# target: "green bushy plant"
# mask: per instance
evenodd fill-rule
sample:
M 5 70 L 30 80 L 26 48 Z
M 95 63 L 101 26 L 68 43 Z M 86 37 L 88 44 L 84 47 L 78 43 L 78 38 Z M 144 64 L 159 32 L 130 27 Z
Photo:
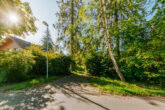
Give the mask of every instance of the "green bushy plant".
M 99 53 L 93 53 L 87 56 L 85 63 L 88 74 L 89 73 L 93 75 L 99 76 L 103 75 L 102 76 L 106 75 L 110 76 L 114 76 L 114 72 L 113 65 L 111 60 L 107 55 L 103 56 L 103 54 L 98 52 Z
M 149 48 L 148 49 L 137 47 L 137 46 L 133 48 L 133 45 L 129 47 L 129 48 L 125 50 L 126 52 L 127 53 L 123 54 L 122 59 L 120 61 L 121 69 L 124 74 L 124 75 L 129 82 L 129 80 L 144 81 L 149 81 L 150 83 L 154 82 L 152 83 L 158 84 L 162 83 L 162 79 L 165 78 L 165 74 L 163 72 L 165 71 L 163 58 L 161 54 L 155 51 L 154 50 L 154 49 L 147 47 L 145 48 Z
M 49 69 L 50 67 L 49 71 L 51 75 L 67 75 L 71 74 L 71 69 L 73 68 L 71 68 L 74 63 L 74 62 L 70 56 L 58 55 L 60 56 L 54 57 L 56 58 L 51 58 L 50 61 L 49 66 L 50 64 Z
M 48 55 L 49 59 L 49 75 L 66 75 L 71 73 L 71 66 L 74 65 L 74 62 L 70 56 L 66 56 L 62 54 L 56 54 L 54 51 L 50 50 Z M 33 73 L 35 75 L 46 75 L 46 52 L 44 52 L 40 46 L 37 46 L 33 45 L 33 46 L 26 48 L 31 51 L 32 51 L 32 53 L 35 57 L 35 61 L 36 61 L 35 65 L 34 65 L 31 73 Z
M 3 77 L 3 82 L 19 82 L 27 79 L 30 78 L 30 75 L 29 75 L 31 71 L 33 66 L 35 63 L 34 57 L 31 52 L 32 51 L 28 51 L 22 50 L 20 52 L 12 51 L 14 52 L 5 51 L 1 52 L 0 57 L 0 66 L 1 70 L 0 73 Z
M 31 72 L 33 75 L 45 75 L 46 73 L 46 54 L 43 50 L 42 52 L 42 47 L 34 45 L 31 46 L 26 49 L 32 52 L 32 53 L 35 57 L 34 61 L 35 59 L 36 62 L 34 66 L 33 64 L 33 68 Z
M 44 52 L 40 46 L 36 46 L 32 45 L 34 46 L 29 47 L 25 50 L 20 50 L 19 52 L 13 51 L 14 52 L 4 51 L 0 52 L 0 82 L 18 82 L 22 81 L 35 77 L 46 75 L 46 52 Z M 61 54 L 57 54 L 53 51 L 49 51 L 49 56 L 48 54 L 49 60 L 49 75 L 66 75 L 71 74 L 71 67 L 75 64 L 71 57 L 70 56 L 66 56 Z

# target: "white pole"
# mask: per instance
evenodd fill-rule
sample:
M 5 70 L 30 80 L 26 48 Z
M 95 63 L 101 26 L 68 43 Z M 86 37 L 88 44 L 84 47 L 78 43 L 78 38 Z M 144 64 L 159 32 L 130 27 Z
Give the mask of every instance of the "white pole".
M 47 79 L 48 77 L 48 41 L 49 39 L 47 35 L 47 37 Z M 48 28 L 47 26 L 47 30 L 48 32 Z

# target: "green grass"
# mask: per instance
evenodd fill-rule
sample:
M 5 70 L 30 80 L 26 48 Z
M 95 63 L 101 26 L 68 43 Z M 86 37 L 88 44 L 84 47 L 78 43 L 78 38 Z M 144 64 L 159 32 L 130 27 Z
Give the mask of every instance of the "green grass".
M 28 81 L 16 84 L 10 86 L 10 85 L 6 88 L 2 89 L 5 91 L 15 90 L 19 90 L 31 87 L 34 87 L 44 83 L 47 83 L 52 82 L 60 78 L 62 78 L 62 76 L 54 76 L 52 77 L 51 77 L 47 79 L 48 78 L 43 78 L 35 79 Z
M 75 70 L 73 71 L 72 72 L 72 73 L 77 74 L 85 74 L 85 67 L 81 66 L 77 66 Z
M 133 95 L 148 96 L 152 96 L 156 95 L 165 96 L 165 89 L 150 87 L 149 89 L 148 87 L 143 85 L 144 86 L 141 86 L 137 84 L 133 84 L 125 82 L 122 82 L 117 80 L 113 80 L 109 78 L 102 77 L 98 77 L 86 76 L 89 83 L 94 86 L 100 89 L 101 91 L 114 94 L 121 95 Z

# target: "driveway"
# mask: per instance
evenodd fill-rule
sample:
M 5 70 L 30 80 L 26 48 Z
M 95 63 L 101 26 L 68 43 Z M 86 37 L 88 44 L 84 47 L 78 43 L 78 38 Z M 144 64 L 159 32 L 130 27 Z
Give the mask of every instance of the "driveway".
M 21 91 L 12 92 L 0 93 L 0 110 L 165 110 L 165 98 L 163 97 L 137 97 L 123 96 L 119 96 L 102 93 L 98 90 L 88 85 L 87 81 L 80 76 L 69 76 L 49 84 L 43 85 L 39 87 L 28 89 Z

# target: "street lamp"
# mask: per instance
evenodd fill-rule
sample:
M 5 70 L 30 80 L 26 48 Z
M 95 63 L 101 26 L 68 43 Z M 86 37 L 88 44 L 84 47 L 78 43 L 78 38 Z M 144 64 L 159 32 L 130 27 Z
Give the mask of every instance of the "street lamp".
M 47 63 L 46 67 L 47 69 L 47 73 L 46 78 L 48 78 L 48 41 L 49 39 L 47 35 Z M 47 24 L 44 20 L 43 23 L 47 28 L 48 31 L 49 27 L 48 22 Z

